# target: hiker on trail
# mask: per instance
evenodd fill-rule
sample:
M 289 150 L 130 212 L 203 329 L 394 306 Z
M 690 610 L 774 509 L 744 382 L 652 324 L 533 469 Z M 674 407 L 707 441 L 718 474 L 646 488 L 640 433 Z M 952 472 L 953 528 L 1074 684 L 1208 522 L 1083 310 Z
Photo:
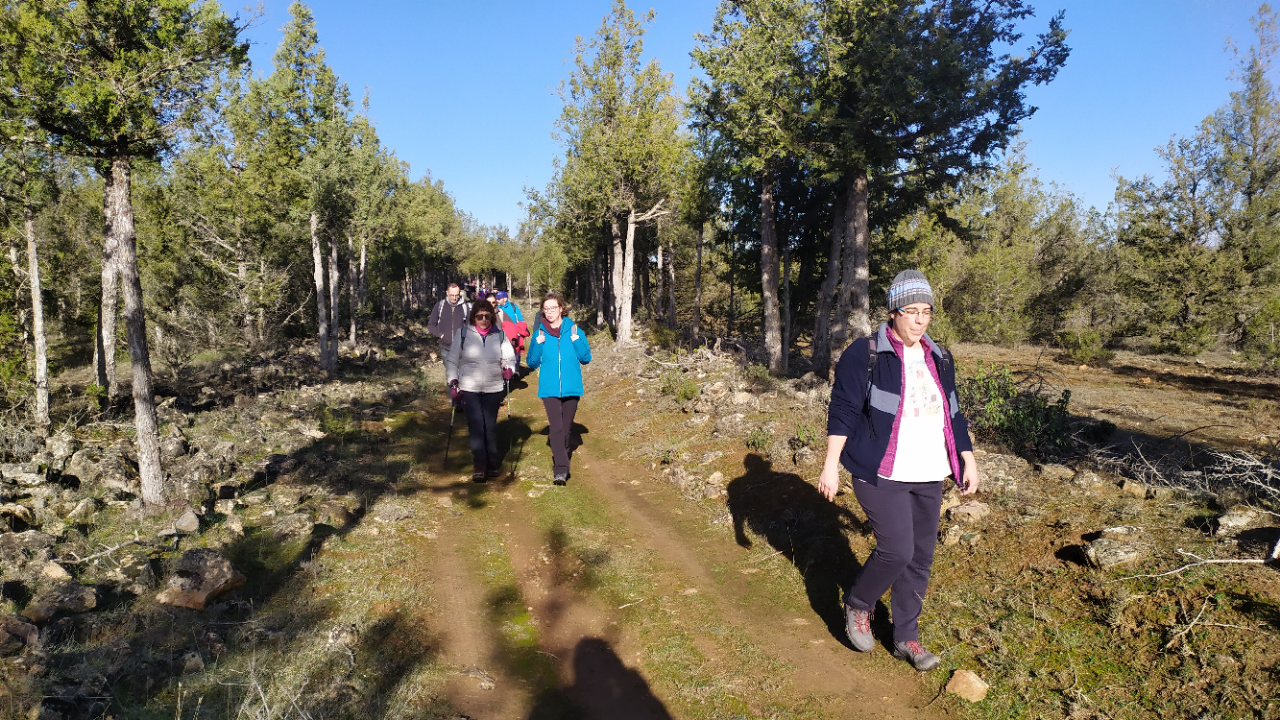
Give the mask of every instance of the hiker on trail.
M 451 397 L 454 402 L 460 402 L 466 415 L 474 464 L 473 481 L 480 482 L 499 476 L 500 460 L 497 444 L 498 413 L 505 396 L 506 383 L 515 373 L 515 355 L 510 343 L 495 322 L 497 312 L 489 302 L 483 300 L 476 302 L 465 325 L 456 331 L 445 359 L 446 376 Z
M 496 307 L 500 315 L 502 327 L 511 341 L 515 350 L 517 359 L 517 370 L 518 374 L 520 357 L 525 349 L 525 338 L 530 337 L 530 332 L 520 310 L 514 303 L 509 301 L 508 293 L 504 291 L 497 291 L 494 295 Z
M 584 390 L 581 366 L 591 361 L 591 350 L 587 338 L 571 319 L 564 315 L 566 304 L 562 294 L 553 291 L 548 293 L 543 300 L 540 312 L 536 318 L 527 359 L 528 368 L 539 370 L 538 393 L 546 410 L 550 427 L 549 442 L 553 457 L 553 482 L 557 485 L 566 485 L 569 475 L 571 430 L 578 403 Z
M 440 300 L 430 313 L 428 324 L 428 331 L 439 339 L 440 346 L 442 353 L 447 355 L 451 343 L 457 331 L 467 323 L 468 316 L 471 311 L 471 305 L 462 298 L 461 289 L 458 284 L 453 283 L 448 286 L 445 298 Z
M 925 333 L 933 312 L 933 292 L 923 273 L 907 269 L 895 277 L 887 293 L 890 318 L 871 337 L 859 339 L 846 349 L 837 365 L 829 408 L 827 453 L 818 488 L 829 501 L 838 494 L 840 464 L 853 475 L 852 485 L 876 538 L 876 546 L 844 598 L 848 636 L 854 648 L 863 653 L 875 647 L 870 625 L 875 603 L 890 589 L 894 655 L 911 663 L 919 672 L 937 668 L 941 659 L 920 645 L 918 625 L 935 551 L 944 485 L 954 480 L 966 496 L 978 490 L 978 473 L 967 423 L 958 406 L 952 356 Z

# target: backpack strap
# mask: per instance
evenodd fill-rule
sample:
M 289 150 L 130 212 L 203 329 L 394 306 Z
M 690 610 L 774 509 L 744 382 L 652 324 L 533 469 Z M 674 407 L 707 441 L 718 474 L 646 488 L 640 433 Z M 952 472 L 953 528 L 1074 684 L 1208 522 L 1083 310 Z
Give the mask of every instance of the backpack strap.
M 865 395 L 864 413 L 871 437 L 875 439 L 875 432 L 874 425 L 871 419 L 871 410 L 870 399 L 873 386 L 873 372 L 878 360 L 878 352 L 876 348 L 876 339 L 874 334 L 867 337 L 868 345 L 867 368 L 867 387 Z

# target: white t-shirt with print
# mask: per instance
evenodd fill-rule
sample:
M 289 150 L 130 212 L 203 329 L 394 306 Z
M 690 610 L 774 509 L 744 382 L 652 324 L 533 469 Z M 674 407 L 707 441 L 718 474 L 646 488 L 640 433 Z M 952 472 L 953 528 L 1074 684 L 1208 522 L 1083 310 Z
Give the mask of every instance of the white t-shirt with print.
M 925 359 L 923 344 L 918 342 L 914 347 L 904 347 L 905 380 L 902 396 L 902 410 L 894 463 L 890 479 L 901 482 L 933 482 L 945 479 L 952 474 L 944 434 L 944 411 L 943 392 L 932 376 Z

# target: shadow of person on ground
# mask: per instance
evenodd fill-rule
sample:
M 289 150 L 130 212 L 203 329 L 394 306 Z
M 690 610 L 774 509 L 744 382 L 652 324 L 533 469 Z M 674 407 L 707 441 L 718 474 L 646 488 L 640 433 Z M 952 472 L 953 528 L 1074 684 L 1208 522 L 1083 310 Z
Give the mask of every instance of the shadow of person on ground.
M 826 500 L 812 484 L 795 474 L 774 472 L 769 461 L 752 452 L 744 458 L 744 473 L 727 485 L 728 503 L 738 544 L 748 548 L 753 545 L 747 530 L 760 537 L 792 563 L 802 576 L 811 608 L 823 621 L 834 638 L 847 645 L 842 594 L 852 583 L 861 567 L 848 542 L 846 532 L 868 532 L 861 521 L 841 505 Z
M 647 682 L 639 672 L 626 666 L 606 639 L 589 637 L 579 641 L 574 650 L 573 663 L 574 683 L 566 688 L 545 691 L 538 697 L 528 716 L 529 720 L 560 720 L 566 717 L 579 717 L 585 720 L 671 720 L 672 716 L 661 702 L 652 692 Z

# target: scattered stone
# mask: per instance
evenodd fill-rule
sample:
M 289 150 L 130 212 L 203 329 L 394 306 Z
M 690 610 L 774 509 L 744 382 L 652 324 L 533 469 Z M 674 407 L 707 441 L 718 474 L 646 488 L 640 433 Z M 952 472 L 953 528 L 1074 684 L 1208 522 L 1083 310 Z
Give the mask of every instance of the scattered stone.
M 26 525 L 30 525 L 33 521 L 34 517 L 31 509 L 21 505 L 10 503 L 8 504 L 0 505 L 0 517 L 8 516 L 16 519 Z
M 192 509 L 188 508 L 176 521 L 174 527 L 178 531 L 186 533 L 196 533 L 200 528 L 200 523 L 199 518 Z
M 29 530 L 21 533 L 6 533 L 0 534 L 0 559 L 11 560 L 25 553 L 32 553 L 52 547 L 56 539 L 51 535 L 33 530 Z
M 195 652 L 187 652 L 180 657 L 176 664 L 182 675 L 188 675 L 204 671 L 205 665 L 200 655 Z
M 1244 505 L 1236 505 L 1229 509 L 1217 519 L 1217 526 L 1216 535 L 1223 536 L 1251 527 L 1259 519 L 1259 513 L 1254 509 Z
M 544 494 L 545 490 L 544 488 L 533 488 L 528 492 L 527 496 L 530 498 L 537 498 Z
M 1122 494 L 1141 499 L 1146 499 L 1148 489 L 1144 484 L 1131 480 L 1126 479 L 1120 486 Z
M 701 427 L 711 420 L 711 416 L 704 414 L 693 415 L 689 420 L 685 421 L 687 425 L 694 427 Z
M 68 434 L 55 434 L 45 439 L 45 446 L 46 450 L 55 461 L 62 461 L 68 459 L 79 449 L 79 444 L 74 437 Z
M 957 545 L 960 541 L 962 534 L 961 528 L 957 525 L 952 525 L 945 530 L 942 538 L 944 546 L 949 547 Z
M 347 526 L 354 522 L 354 517 L 351 512 L 340 502 L 329 501 L 320 506 L 317 518 L 319 522 L 336 527 L 342 528 Z
M 283 508 L 290 508 L 295 507 L 308 497 L 308 492 L 306 488 L 296 487 L 282 487 L 273 488 L 271 497 L 274 503 Z
M 818 458 L 818 453 L 811 447 L 805 445 L 796 450 L 793 457 L 794 464 L 798 466 L 807 464 Z
M 715 421 L 714 432 L 718 435 L 729 437 L 735 437 L 745 434 L 747 424 L 745 415 L 741 413 L 735 413 L 728 415 L 722 416 Z
M 186 455 L 188 451 L 188 447 L 185 439 L 178 437 L 169 437 L 160 440 L 160 451 L 162 460 L 172 460 Z
M 717 381 L 707 385 L 702 388 L 702 394 L 714 400 L 724 397 L 728 392 L 728 388 L 723 381 Z
M 1167 501 L 1175 498 L 1176 492 L 1174 488 L 1161 486 L 1159 487 L 1153 487 L 1148 489 L 1148 498 L 1160 501 Z
M 980 520 L 988 516 L 991 511 L 989 505 L 978 501 L 971 500 L 948 510 L 948 517 L 953 520 L 968 521 Z
M 277 519 L 273 526 L 273 531 L 279 536 L 291 536 L 295 537 L 310 536 L 314 530 L 314 523 L 308 512 L 285 515 Z
M 1090 563 L 1099 568 L 1106 568 L 1134 562 L 1144 558 L 1150 553 L 1150 546 L 1145 543 L 1137 542 L 1128 542 L 1107 538 L 1100 538 L 1089 543 L 1085 548 L 1085 553 Z
M 30 624 L 15 616 L 0 615 L 0 656 L 5 656 L 16 652 L 25 646 L 29 646 L 35 643 L 39 636 L 39 631 L 34 625 Z
M 1076 471 L 1068 466 L 1060 464 L 1047 464 L 1039 467 L 1039 473 L 1045 479 L 1062 481 L 1071 480 L 1076 475 Z
M 976 532 L 967 532 L 962 534 L 958 541 L 970 547 L 975 547 L 980 544 L 982 537 L 980 533 Z
M 962 669 L 956 671 L 946 687 L 947 692 L 958 696 L 967 701 L 976 703 L 985 699 L 990 686 L 976 674 L 971 671 Z
M 1139 527 L 1131 525 L 1122 525 L 1103 529 L 1100 534 L 1100 538 L 1123 541 L 1131 541 L 1140 538 L 1145 537 L 1146 533 Z
M 724 485 L 724 476 L 722 472 L 716 470 L 706 481 L 707 484 L 719 487 Z
M 379 522 L 386 523 L 395 522 L 413 517 L 413 512 L 403 507 L 396 505 L 384 505 L 374 513 L 374 519 Z M 445 496 L 441 496 L 443 497 L 451 503 L 453 501 Z
M 712 499 L 720 497 L 724 494 L 724 489 L 718 485 L 708 484 L 704 486 L 703 496 L 708 499 Z
M 237 515 L 232 514 L 227 517 L 222 524 L 225 531 L 233 538 L 244 537 L 244 528 L 242 519 Z
M 36 624 L 43 624 L 59 613 L 70 614 L 86 612 L 97 606 L 97 594 L 93 588 L 81 585 L 73 580 L 65 580 L 41 593 L 22 611 L 22 615 Z
M 940 512 L 940 516 L 945 516 L 950 510 L 959 506 L 964 502 L 960 493 L 953 483 L 949 483 L 943 494 Z
M 1085 487 L 1093 487 L 1103 484 L 1102 478 L 1094 471 L 1086 468 L 1082 468 L 1076 472 L 1072 480 L 1074 484 Z
M 173 575 L 168 579 L 165 589 L 156 596 L 157 601 L 163 604 L 199 610 L 203 610 L 210 599 L 244 585 L 248 578 L 233 567 L 230 561 L 217 551 L 207 548 L 192 549 L 183 554 Z
M 733 394 L 731 400 L 734 405 L 741 406 L 750 403 L 753 399 L 753 394 L 743 391 L 738 391 Z
M 45 564 L 41 570 L 41 577 L 47 580 L 56 581 L 68 580 L 72 577 L 63 567 L 55 562 L 50 561 Z
M 65 517 L 67 520 L 78 523 L 85 523 L 92 519 L 96 512 L 97 508 L 97 501 L 93 498 L 82 498 Z
M 219 500 L 215 501 L 215 512 L 224 515 L 230 515 L 234 513 L 236 505 L 236 501 L 232 499 L 228 499 L 224 500 Z
M 436 497 L 436 501 L 439 506 L 445 508 L 449 508 L 453 507 L 453 500 L 450 496 L 444 495 Z
M 73 478 L 85 485 L 95 483 L 98 477 L 101 460 L 100 454 L 96 448 L 84 448 L 74 453 L 63 470 L 63 476 Z

